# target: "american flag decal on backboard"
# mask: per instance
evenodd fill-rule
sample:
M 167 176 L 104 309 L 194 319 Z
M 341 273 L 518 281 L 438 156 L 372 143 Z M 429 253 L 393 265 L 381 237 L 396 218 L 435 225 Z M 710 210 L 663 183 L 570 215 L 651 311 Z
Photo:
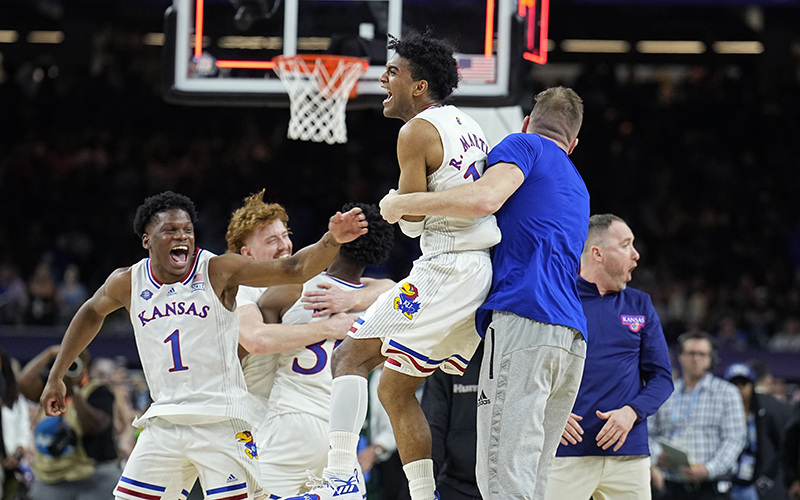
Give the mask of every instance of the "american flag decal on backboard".
M 456 54 L 456 58 L 458 66 L 458 70 L 461 77 L 461 81 L 467 83 L 496 83 L 496 57 L 487 58 L 482 54 L 476 55 Z

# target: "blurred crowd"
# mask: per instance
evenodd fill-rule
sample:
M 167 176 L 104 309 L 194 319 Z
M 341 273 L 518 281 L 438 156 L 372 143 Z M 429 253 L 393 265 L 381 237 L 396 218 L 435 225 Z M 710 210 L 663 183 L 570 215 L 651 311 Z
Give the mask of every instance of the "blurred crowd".
M 34 87 L 20 75 L 25 68 L 4 68 L 11 77 L 0 80 L 0 203 L 0 325 L 39 325 L 64 327 L 80 305 L 115 267 L 130 265 L 145 255 L 132 229 L 133 212 L 145 197 L 170 188 L 198 202 L 198 245 L 216 252 L 225 252 L 224 235 L 229 216 L 245 196 L 266 187 L 265 199 L 286 205 L 297 249 L 315 239 L 324 229 L 329 214 L 347 202 L 376 203 L 396 182 L 396 138 L 401 122 L 384 118 L 374 110 L 350 110 L 347 116 L 349 143 L 333 146 L 287 140 L 287 109 L 182 107 L 164 103 L 152 71 L 118 61 L 111 68 L 53 78 L 45 75 Z M 704 65 L 659 69 L 600 64 L 582 66 L 575 78 L 542 82 L 533 69 L 521 100 L 527 113 L 536 92 L 557 82 L 572 86 L 585 100 L 586 114 L 574 160 L 592 195 L 592 213 L 614 213 L 626 219 L 635 232 L 643 263 L 632 285 L 651 294 L 670 344 L 687 329 L 711 331 L 723 349 L 745 352 L 757 347 L 782 352 L 800 352 L 800 213 L 791 201 L 800 188 L 800 161 L 793 142 L 800 134 L 800 75 L 794 67 L 768 87 L 758 80 L 753 67 Z M 141 372 L 128 370 L 126 360 L 95 359 L 90 376 L 108 386 L 115 397 L 114 424 L 116 445 L 123 460 L 136 441 L 130 423 L 150 402 Z M 400 236 L 387 264 L 369 274 L 397 279 L 405 275 L 419 252 L 416 242 Z M 792 396 L 756 361 L 759 389 L 793 403 Z M 30 482 L 31 472 L 23 466 L 18 472 L 23 481 Z M 33 423 L 38 409 L 28 403 Z M 116 318 L 121 325 L 129 323 L 123 313 Z M 28 464 L 34 452 L 24 449 Z
M 373 109 L 347 112 L 349 143 L 335 146 L 287 140 L 287 109 L 186 107 L 164 104 L 154 83 L 132 65 L 127 75 L 124 64 L 88 75 L 45 79 L 32 90 L 19 79 L 7 79 L 0 87 L 0 190 L 5 216 L 0 219 L 0 323 L 19 325 L 63 325 L 113 268 L 130 264 L 144 255 L 131 228 L 132 210 L 148 195 L 170 188 L 196 199 L 200 213 L 199 244 L 215 252 L 224 251 L 224 228 L 232 209 L 248 194 L 266 188 L 266 198 L 287 206 L 294 238 L 300 246 L 312 241 L 323 228 L 329 213 L 349 201 L 377 202 L 393 184 L 396 174 L 395 143 L 400 121 L 386 119 Z M 742 351 L 755 347 L 800 352 L 800 220 L 792 200 L 800 185 L 793 140 L 800 132 L 800 80 L 795 68 L 765 88 L 751 67 L 718 65 L 659 69 L 603 64 L 583 66 L 577 77 L 558 82 L 573 86 L 586 102 L 586 115 L 573 160 L 589 186 L 593 213 L 612 212 L 625 218 L 636 232 L 644 261 L 634 284 L 652 294 L 670 343 L 683 331 L 700 328 L 716 334 L 724 348 Z M 414 242 L 399 237 L 394 254 L 377 274 L 401 278 L 419 252 Z M 545 86 L 533 69 L 521 100 L 526 112 L 534 94 Z

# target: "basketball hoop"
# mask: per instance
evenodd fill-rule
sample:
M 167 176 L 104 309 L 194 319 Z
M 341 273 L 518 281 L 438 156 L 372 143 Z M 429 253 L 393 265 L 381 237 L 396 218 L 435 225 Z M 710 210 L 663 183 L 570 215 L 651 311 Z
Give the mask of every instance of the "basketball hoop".
M 292 139 L 308 140 L 330 144 L 347 142 L 347 134 L 345 120 L 345 112 L 348 99 L 357 96 L 356 82 L 369 65 L 367 60 L 349 56 L 306 54 L 291 56 L 278 56 L 274 58 L 276 72 L 284 84 L 290 97 L 290 111 L 291 115 L 287 136 Z

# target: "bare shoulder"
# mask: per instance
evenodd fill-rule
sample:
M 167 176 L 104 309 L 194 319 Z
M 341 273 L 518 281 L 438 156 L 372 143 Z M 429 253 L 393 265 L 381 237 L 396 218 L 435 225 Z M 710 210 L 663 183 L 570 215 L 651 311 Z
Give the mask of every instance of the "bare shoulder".
M 407 142 L 426 141 L 434 139 L 439 139 L 439 133 L 435 126 L 430 122 L 424 119 L 412 119 L 403 125 L 400 130 L 398 136 L 398 142 L 399 144 Z
M 132 286 L 132 267 L 125 267 L 114 270 L 107 279 L 104 285 L 106 295 L 114 298 L 124 303 L 129 302 Z
M 443 160 L 444 150 L 439 132 L 432 123 L 424 119 L 412 119 L 401 128 L 398 137 L 398 158 L 402 170 L 405 163 L 424 166 L 426 175 L 430 175 L 439 168 Z
M 98 314 L 106 315 L 120 307 L 124 307 L 129 309 L 132 285 L 131 277 L 132 272 L 130 267 L 126 267 L 117 269 L 110 274 L 104 283 L 87 302 L 87 305 Z

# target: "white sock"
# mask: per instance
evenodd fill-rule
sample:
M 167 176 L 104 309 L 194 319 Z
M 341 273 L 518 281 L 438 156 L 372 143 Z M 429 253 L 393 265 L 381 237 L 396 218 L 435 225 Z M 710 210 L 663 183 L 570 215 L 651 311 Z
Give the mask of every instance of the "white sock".
M 332 385 L 332 390 L 330 408 L 330 422 L 328 464 L 323 471 L 323 478 L 328 479 L 332 477 L 349 478 L 353 474 L 357 460 L 357 448 L 360 431 L 366 418 L 367 409 L 368 391 L 367 379 L 357 375 L 347 375 L 334 378 Z
M 404 465 L 403 469 L 408 480 L 411 500 L 435 500 L 435 484 L 433 463 L 432 459 L 422 459 Z

